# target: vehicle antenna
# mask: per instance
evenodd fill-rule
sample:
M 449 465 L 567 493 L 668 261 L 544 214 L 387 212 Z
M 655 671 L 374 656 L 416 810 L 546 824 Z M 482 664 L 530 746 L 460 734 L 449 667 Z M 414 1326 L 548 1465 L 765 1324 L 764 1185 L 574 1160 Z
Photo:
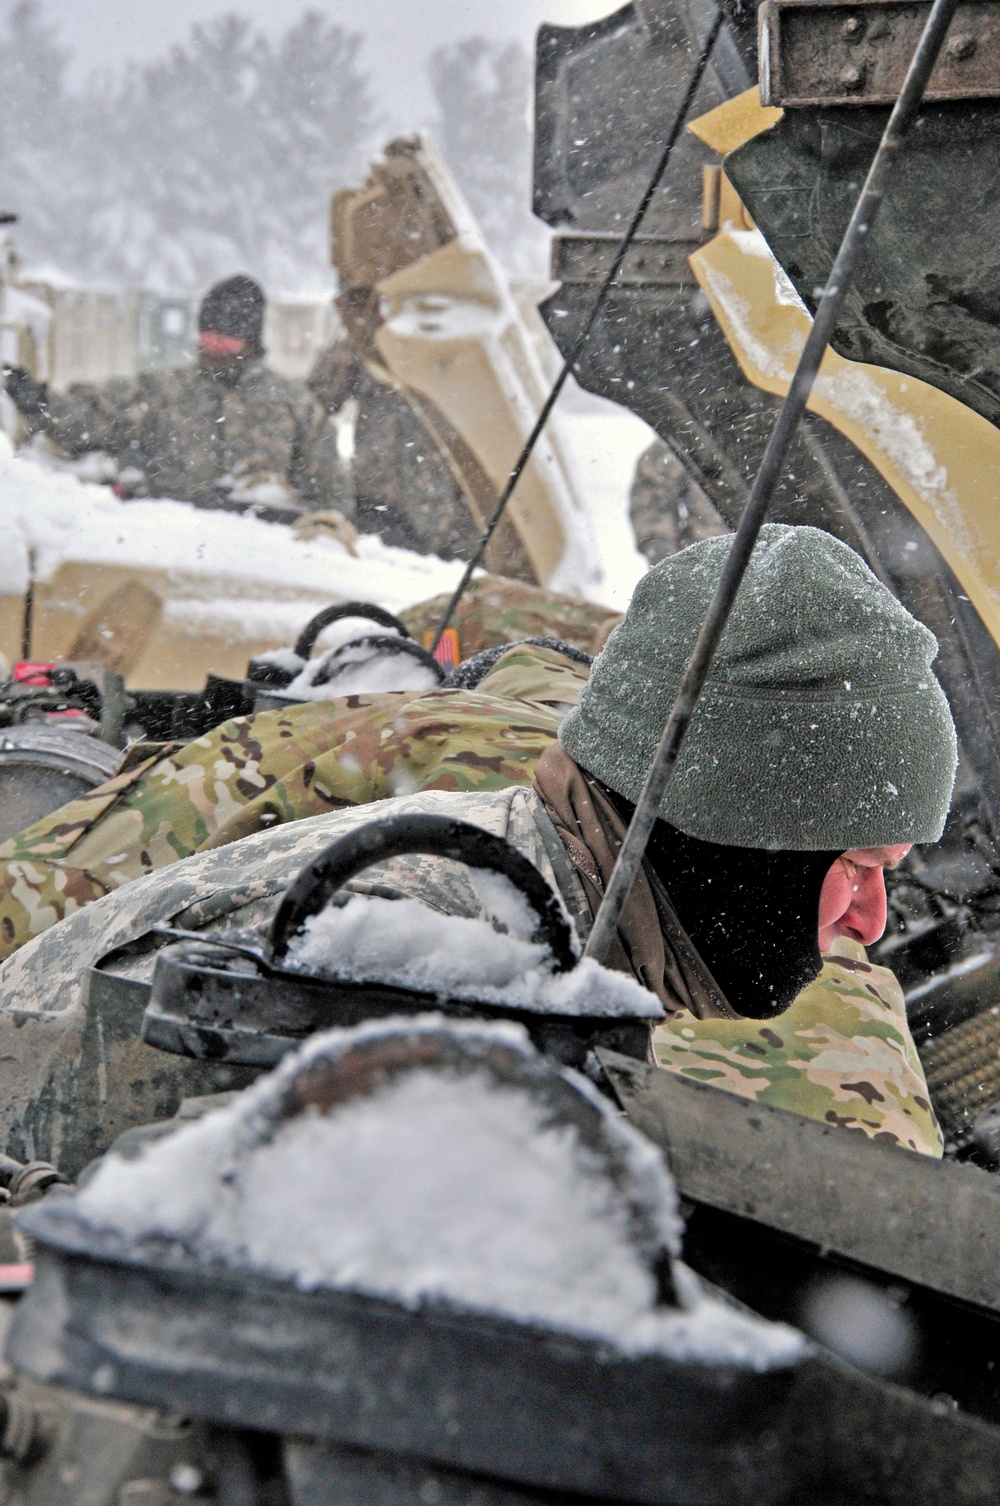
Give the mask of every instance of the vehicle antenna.
M 843 238 L 787 394 L 783 402 L 730 549 L 647 776 L 584 952 L 599 961 L 608 957 L 622 911 L 632 889 L 671 774 L 714 655 L 732 609 L 790 445 L 804 411 L 855 270 L 883 200 L 905 139 L 912 127 L 959 0 L 934 0 L 931 12 Z
M 724 19 L 723 11 L 720 5 L 702 45 L 654 172 L 611 261 L 582 330 L 567 357 L 511 470 L 493 511 L 438 625 L 430 645 L 430 652 L 434 653 L 485 552 L 568 377 L 575 368 L 595 324 L 606 296 L 615 279 L 669 163 L 671 155 L 705 71 Z

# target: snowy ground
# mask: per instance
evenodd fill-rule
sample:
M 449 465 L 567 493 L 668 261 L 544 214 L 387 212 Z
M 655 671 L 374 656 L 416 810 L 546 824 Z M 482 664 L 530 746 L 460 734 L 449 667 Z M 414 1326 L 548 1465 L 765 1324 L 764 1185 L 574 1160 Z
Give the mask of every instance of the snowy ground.
M 355 559 L 331 539 L 300 540 L 286 527 L 163 501 L 119 502 L 108 488 L 30 456 L 13 456 L 5 437 L 0 435 L 0 520 L 7 543 L 0 564 L 0 594 L 21 596 L 30 571 L 36 580 L 51 580 L 62 561 L 101 564 L 164 575 L 167 617 L 178 611 L 187 622 L 220 631 L 229 615 L 246 630 L 277 633 L 277 642 L 291 641 L 302 622 L 329 599 L 374 599 L 395 612 L 454 586 L 462 566 L 384 546 L 376 537 L 361 538 Z M 627 516 L 628 493 L 636 458 L 652 437 L 647 425 L 625 410 L 577 391 L 569 393 L 559 421 L 592 514 L 605 581 L 593 592 L 601 602 L 623 609 L 645 565 L 636 551 Z
M 568 441 L 591 512 L 605 578 L 604 586 L 596 593 L 602 602 L 623 611 L 637 582 L 647 567 L 637 551 L 628 517 L 628 496 L 636 461 L 655 436 L 649 426 L 626 409 L 578 391 L 570 399 L 558 420 Z

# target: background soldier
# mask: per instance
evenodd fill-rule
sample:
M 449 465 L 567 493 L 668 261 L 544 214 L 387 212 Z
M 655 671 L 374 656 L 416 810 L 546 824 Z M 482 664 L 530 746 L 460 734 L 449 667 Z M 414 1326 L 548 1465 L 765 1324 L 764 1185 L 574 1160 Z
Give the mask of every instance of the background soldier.
M 325 410 L 350 429 L 350 480 L 356 525 L 362 533 L 379 535 L 384 543 L 446 558 L 468 558 L 480 535 L 462 491 L 424 423 L 402 391 L 372 375 L 347 340 L 338 340 L 318 355 L 307 383 Z
M 629 514 L 639 551 L 651 566 L 693 543 L 725 533 L 728 526 L 665 443 L 657 438 L 640 456 L 635 469 L 629 500 Z
M 101 385 L 76 384 L 65 394 L 52 393 L 18 367 L 6 370 L 6 389 L 23 416 L 29 434 L 43 432 L 71 458 L 99 449 L 116 458 L 127 494 L 171 498 L 210 508 L 254 506 L 276 516 L 352 504 L 339 476 L 336 437 L 323 409 L 305 386 L 265 367 L 262 337 L 265 303 L 262 288 L 248 276 L 233 276 L 211 287 L 199 310 L 199 356 L 193 365 L 113 379 Z

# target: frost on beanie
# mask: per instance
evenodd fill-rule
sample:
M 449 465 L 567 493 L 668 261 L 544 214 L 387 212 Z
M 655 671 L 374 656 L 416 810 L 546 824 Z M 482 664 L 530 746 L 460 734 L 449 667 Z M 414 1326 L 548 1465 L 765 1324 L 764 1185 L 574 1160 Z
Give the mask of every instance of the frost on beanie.
M 957 742 L 949 707 L 930 667 L 938 647 L 934 636 L 911 616 L 849 547 L 816 528 L 764 525 L 658 814 L 690 836 L 725 845 L 786 850 L 832 851 L 937 841 L 943 828 L 955 775 Z M 579 704 L 561 725 L 560 742 L 576 762 L 629 801 L 636 801 L 732 540 L 727 535 L 700 542 L 657 564 L 638 584 L 627 613 L 596 660 Z

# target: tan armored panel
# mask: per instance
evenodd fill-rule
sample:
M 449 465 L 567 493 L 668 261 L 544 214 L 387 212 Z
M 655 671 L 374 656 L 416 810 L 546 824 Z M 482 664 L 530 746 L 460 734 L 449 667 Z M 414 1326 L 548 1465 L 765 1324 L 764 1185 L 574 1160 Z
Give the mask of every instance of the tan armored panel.
M 453 214 L 423 167 L 421 160 L 425 149 L 419 138 L 390 141 L 384 156 L 373 163 L 366 183 L 360 190 L 346 189 L 334 195 L 331 206 L 331 260 L 338 273 L 341 289 L 376 286 L 385 277 L 438 249 L 457 235 Z
M 544 401 L 549 384 L 536 348 L 538 334 L 529 330 L 504 275 L 484 245 L 471 214 L 438 154 L 425 138 L 391 142 L 362 188 L 337 194 L 332 206 L 333 260 L 342 284 L 338 303 L 353 347 L 375 376 L 395 386 L 415 408 L 459 483 L 476 524 L 485 523 Z M 551 421 L 520 481 L 486 559 L 495 572 L 576 594 L 597 571 L 589 518 L 557 427 Z
M 892 369 L 846 360 L 831 348 L 826 351 L 808 407 L 845 435 L 869 459 L 944 556 L 993 638 L 1000 643 L 1000 556 L 997 551 L 996 476 L 1000 470 L 1000 433 L 988 420 L 938 388 Z M 811 323 L 810 316 L 758 230 L 748 230 L 742 217 L 721 216 L 716 235 L 690 257 L 692 269 L 747 380 L 779 397 L 786 392 Z M 723 154 L 773 124 L 780 112 L 761 106 L 757 89 L 751 90 L 693 122 L 688 129 Z

